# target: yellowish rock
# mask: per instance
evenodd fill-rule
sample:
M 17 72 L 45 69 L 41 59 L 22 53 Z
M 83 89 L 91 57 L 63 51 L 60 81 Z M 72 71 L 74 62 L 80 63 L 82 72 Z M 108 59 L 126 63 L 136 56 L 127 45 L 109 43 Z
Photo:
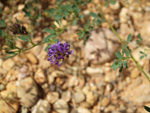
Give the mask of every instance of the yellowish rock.
M 2 67 L 6 70 L 10 70 L 15 64 L 15 63 L 12 59 L 8 59 L 4 61 L 2 65 Z
M 18 11 L 20 11 L 26 6 L 24 4 L 20 4 L 18 7 Z
M 31 53 L 27 53 L 29 54 L 26 54 L 26 56 L 31 63 L 36 64 L 38 63 L 38 61 L 36 57 L 34 57 L 36 56 Z
M 140 74 L 139 69 L 138 68 L 134 68 L 131 72 L 131 76 L 130 74 L 131 78 L 137 78 Z
M 104 97 L 101 103 L 101 104 L 103 107 L 107 107 L 110 102 L 110 100 L 109 99 L 105 97 L 105 99 Z
M 20 102 L 16 101 L 17 97 L 17 93 L 16 95 L 17 89 L 16 82 L 12 81 L 14 82 L 9 82 L 7 86 L 6 87 L 7 89 L 1 92 L 2 98 L 0 98 L 0 113 L 11 113 L 9 112 L 13 113 L 16 113 L 18 111 L 19 107 L 19 103 Z M 3 100 L 4 98 L 5 100 L 6 101 Z M 9 102 L 9 106 L 8 104 Z
M 34 78 L 35 79 L 37 83 L 42 84 L 45 82 L 46 82 L 46 78 L 44 72 L 42 68 L 39 68 L 36 72 Z

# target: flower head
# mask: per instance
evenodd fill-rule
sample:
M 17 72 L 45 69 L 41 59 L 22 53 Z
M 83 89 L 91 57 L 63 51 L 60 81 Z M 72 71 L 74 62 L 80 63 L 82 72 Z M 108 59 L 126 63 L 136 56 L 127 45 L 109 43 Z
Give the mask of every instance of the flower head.
M 70 51 L 70 44 L 69 46 L 67 42 L 66 41 L 63 45 L 59 40 L 56 44 L 51 45 L 50 49 L 49 47 L 48 50 L 48 57 L 49 55 L 48 61 L 50 61 L 52 65 L 54 63 L 60 67 L 62 63 L 63 59 L 64 61 L 65 56 L 68 57 L 69 57 L 69 55 L 73 54 L 73 51 Z
M 26 29 L 22 24 L 22 26 L 18 24 L 14 23 L 16 24 L 12 24 L 14 25 L 10 26 L 9 30 L 15 35 L 18 34 L 27 35 L 28 33 Z

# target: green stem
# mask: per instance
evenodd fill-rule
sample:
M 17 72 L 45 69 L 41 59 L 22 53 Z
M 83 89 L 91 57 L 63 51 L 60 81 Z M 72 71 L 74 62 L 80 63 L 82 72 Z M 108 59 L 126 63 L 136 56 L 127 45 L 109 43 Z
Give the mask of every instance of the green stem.
M 142 68 L 139 63 L 135 60 L 135 58 L 131 55 L 132 60 L 136 63 L 137 66 L 146 77 L 149 81 L 150 83 L 150 78 L 149 77 L 146 73 Z
M 35 44 L 27 34 L 27 36 L 28 38 L 30 43 L 34 46 Z
M 105 20 L 109 26 L 112 31 L 120 41 L 122 45 L 125 45 L 125 42 L 118 34 L 111 24 L 110 23 L 105 17 L 103 12 L 100 6 L 99 5 L 100 14 L 101 12 L 102 16 Z M 132 53 L 130 56 L 131 58 L 135 63 L 142 73 L 145 75 L 149 82 L 150 82 L 150 78 L 142 68 L 133 56 Z M 96 5 L 95 2 L 94 4 Z M 128 50 L 127 47 L 126 49 Z M 127 46 L 125 46 L 125 47 L 126 47 Z

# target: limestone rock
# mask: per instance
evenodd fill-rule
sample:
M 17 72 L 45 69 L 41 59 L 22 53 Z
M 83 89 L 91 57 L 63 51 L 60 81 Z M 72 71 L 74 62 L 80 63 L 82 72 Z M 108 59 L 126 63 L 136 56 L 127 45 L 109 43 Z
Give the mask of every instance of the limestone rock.
M 85 99 L 85 95 L 81 92 L 76 92 L 73 97 L 73 98 L 76 103 L 80 103 L 84 101 Z
M 22 106 L 29 107 L 33 106 L 37 101 L 38 99 L 38 90 L 36 82 L 31 78 L 33 77 L 27 77 L 18 81 L 18 87 L 17 92 L 19 99 L 20 97 L 20 102 Z
M 69 113 L 69 107 L 67 103 L 67 102 L 62 99 L 57 100 L 54 104 L 54 108 L 56 112 L 57 111 L 59 113 Z
M 51 111 L 51 107 L 47 100 L 42 100 L 40 99 L 37 103 L 32 109 L 32 113 L 49 113 Z
M 47 101 L 52 104 L 58 100 L 59 98 L 59 93 L 57 92 L 49 92 L 46 97 Z
M 113 60 L 114 56 L 115 58 L 115 53 L 119 48 L 119 44 L 116 37 L 115 36 L 109 29 L 103 28 L 101 29 L 97 32 L 98 31 L 92 31 L 91 36 L 86 43 L 85 48 L 84 46 L 85 58 L 90 61 L 92 62 L 90 63 L 99 64 L 100 64 Z

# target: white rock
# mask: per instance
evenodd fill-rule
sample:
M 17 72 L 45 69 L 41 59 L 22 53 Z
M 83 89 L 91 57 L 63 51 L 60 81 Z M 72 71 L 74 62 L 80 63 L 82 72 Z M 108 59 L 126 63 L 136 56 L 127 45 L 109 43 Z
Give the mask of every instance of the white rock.
M 51 107 L 47 100 L 44 100 L 40 99 L 36 105 L 32 108 L 32 113 L 49 113 L 51 111 Z
M 81 92 L 76 92 L 73 97 L 73 98 L 76 103 L 80 103 L 84 101 L 85 99 L 85 95 Z
M 54 104 L 54 110 L 58 112 L 59 113 L 69 113 L 69 107 L 66 101 L 62 99 L 57 100 Z

